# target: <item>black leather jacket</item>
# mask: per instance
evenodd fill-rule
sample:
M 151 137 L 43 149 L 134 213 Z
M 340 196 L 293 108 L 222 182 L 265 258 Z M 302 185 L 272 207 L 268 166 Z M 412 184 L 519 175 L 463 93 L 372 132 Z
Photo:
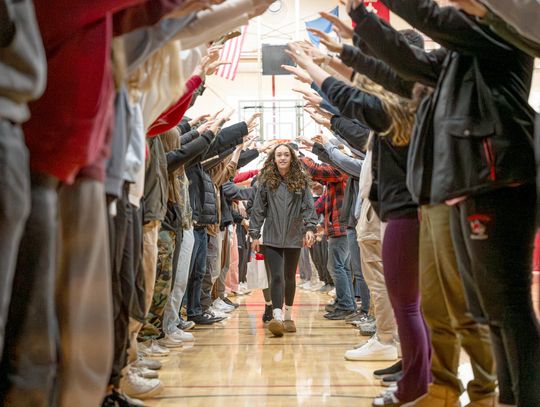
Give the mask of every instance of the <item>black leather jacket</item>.
M 309 230 L 315 232 L 318 219 L 315 211 L 313 198 L 309 188 L 298 192 L 290 192 L 283 181 L 276 191 L 272 191 L 264 184 L 258 186 L 250 216 L 249 234 L 254 239 L 261 239 L 261 228 L 263 228 L 263 245 L 284 248 L 303 248 L 303 236 Z

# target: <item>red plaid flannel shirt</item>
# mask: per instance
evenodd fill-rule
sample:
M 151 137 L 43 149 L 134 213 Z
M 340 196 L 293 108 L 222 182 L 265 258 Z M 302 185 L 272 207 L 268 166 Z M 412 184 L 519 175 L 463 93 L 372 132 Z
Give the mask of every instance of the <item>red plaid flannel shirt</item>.
M 300 159 L 306 167 L 307 172 L 313 180 L 322 184 L 326 185 L 326 192 L 323 196 L 324 198 L 317 201 L 315 209 L 319 213 L 323 213 L 324 206 L 324 222 L 325 232 L 328 237 L 338 237 L 347 235 L 347 225 L 339 223 L 339 213 L 342 207 L 345 189 L 348 176 L 330 165 L 326 164 L 319 164 L 307 157 L 301 157 Z

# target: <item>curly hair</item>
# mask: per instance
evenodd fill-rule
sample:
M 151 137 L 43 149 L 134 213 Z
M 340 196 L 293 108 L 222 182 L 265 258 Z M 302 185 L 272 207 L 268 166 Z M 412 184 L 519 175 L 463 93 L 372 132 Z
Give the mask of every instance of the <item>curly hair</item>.
M 288 144 L 278 144 L 269 154 L 259 175 L 260 183 L 267 185 L 272 191 L 276 191 L 283 179 L 287 187 L 290 192 L 299 192 L 310 186 L 311 181 L 309 176 L 305 172 L 303 166 L 292 147 Z M 288 172 L 283 178 L 278 170 L 275 160 L 276 149 L 284 146 L 289 149 L 291 156 L 291 164 Z

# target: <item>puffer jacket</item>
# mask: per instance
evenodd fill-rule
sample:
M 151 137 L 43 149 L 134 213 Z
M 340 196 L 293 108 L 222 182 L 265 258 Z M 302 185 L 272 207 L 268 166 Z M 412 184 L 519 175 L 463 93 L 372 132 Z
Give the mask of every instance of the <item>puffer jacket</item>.
M 264 245 L 282 248 L 303 248 L 303 236 L 309 230 L 315 232 L 318 221 L 315 211 L 313 198 L 309 188 L 296 192 L 291 192 L 285 183 L 281 182 L 278 188 L 274 191 L 270 190 L 266 184 L 260 184 L 257 189 L 250 217 L 249 235 L 254 239 L 261 239 L 261 230 L 264 221 L 263 239 Z
M 214 185 L 210 176 L 203 168 L 201 164 L 199 163 L 186 170 L 186 175 L 189 180 L 189 194 L 192 211 L 193 221 L 195 227 L 200 227 L 217 224 L 218 222 L 217 199 Z

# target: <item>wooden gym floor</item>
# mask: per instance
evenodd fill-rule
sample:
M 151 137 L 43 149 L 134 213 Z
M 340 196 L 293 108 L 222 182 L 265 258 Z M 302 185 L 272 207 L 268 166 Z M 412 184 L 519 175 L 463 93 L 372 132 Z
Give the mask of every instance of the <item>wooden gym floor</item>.
M 261 291 L 257 290 L 250 295 L 231 298 L 242 305 L 226 321 L 208 327 L 197 326 L 192 332 L 196 338 L 195 343 L 173 352 L 167 357 L 162 359 L 163 367 L 159 375 L 166 388 L 157 398 L 145 401 L 152 407 L 179 406 L 255 406 L 259 407 L 274 406 L 347 406 L 364 407 L 371 406 L 372 398 L 385 389 L 372 376 L 372 370 L 388 366 L 393 362 L 348 362 L 343 359 L 344 352 L 363 339 L 353 329 L 342 321 L 328 321 L 322 318 L 324 307 L 330 298 L 325 294 L 297 289 L 293 318 L 299 332 L 275 339 L 263 326 L 261 319 L 264 308 L 264 302 Z M 465 382 L 471 378 L 470 366 L 467 362 L 466 356 L 462 356 L 460 375 Z M 462 398 L 463 403 L 467 401 L 466 393 Z

